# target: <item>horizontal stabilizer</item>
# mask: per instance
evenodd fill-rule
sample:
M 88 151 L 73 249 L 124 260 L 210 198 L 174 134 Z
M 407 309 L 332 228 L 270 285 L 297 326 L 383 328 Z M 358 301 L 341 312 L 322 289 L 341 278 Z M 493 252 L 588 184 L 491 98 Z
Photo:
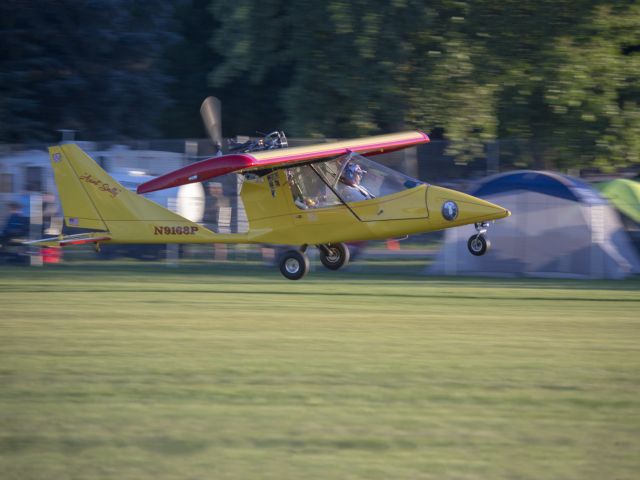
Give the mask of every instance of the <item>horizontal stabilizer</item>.
M 104 232 L 94 233 L 85 233 L 74 235 L 54 237 L 24 242 L 25 245 L 31 245 L 47 247 L 63 247 L 73 245 L 94 244 L 111 240 L 112 237 L 104 234 Z

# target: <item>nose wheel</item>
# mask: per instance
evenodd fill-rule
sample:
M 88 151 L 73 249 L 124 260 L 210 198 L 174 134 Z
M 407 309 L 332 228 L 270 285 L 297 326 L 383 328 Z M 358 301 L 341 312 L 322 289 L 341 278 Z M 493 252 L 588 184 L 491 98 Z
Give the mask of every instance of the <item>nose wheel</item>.
M 467 243 L 468 249 L 471 254 L 475 256 L 481 256 L 485 254 L 490 248 L 491 244 L 489 240 L 485 236 L 488 227 L 488 223 L 484 222 L 482 223 L 476 223 L 475 226 L 477 233 L 469 238 Z

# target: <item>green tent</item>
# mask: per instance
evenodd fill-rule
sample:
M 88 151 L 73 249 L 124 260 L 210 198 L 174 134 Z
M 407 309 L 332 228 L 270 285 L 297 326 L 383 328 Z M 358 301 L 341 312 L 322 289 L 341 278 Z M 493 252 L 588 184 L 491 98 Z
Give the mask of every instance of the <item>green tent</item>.
M 622 213 L 636 222 L 640 224 L 640 182 L 627 179 L 616 179 L 611 181 L 605 182 L 595 185 L 598 190 Z

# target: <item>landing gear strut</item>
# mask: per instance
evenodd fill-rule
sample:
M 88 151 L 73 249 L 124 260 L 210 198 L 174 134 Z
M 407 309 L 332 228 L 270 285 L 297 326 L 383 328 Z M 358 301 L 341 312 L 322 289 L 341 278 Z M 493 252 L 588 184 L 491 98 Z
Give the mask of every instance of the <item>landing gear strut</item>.
M 469 238 L 467 245 L 469 252 L 475 256 L 481 256 L 485 254 L 490 248 L 491 244 L 489 240 L 485 236 L 489 224 L 485 222 L 480 223 L 476 223 L 475 226 L 477 233 Z

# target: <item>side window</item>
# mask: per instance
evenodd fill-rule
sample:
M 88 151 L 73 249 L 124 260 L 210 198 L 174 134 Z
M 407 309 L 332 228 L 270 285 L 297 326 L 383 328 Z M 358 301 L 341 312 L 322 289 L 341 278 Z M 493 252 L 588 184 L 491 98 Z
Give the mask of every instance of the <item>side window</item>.
M 13 193 L 14 189 L 14 183 L 13 174 L 9 173 L 0 173 L 0 193 Z
M 309 165 L 291 168 L 286 171 L 287 178 L 295 205 L 300 209 L 311 209 L 327 207 L 341 204 L 340 200 L 336 196 L 313 170 Z
M 24 190 L 34 192 L 39 192 L 43 190 L 42 185 L 42 167 L 34 166 L 30 166 L 25 169 L 25 179 Z

